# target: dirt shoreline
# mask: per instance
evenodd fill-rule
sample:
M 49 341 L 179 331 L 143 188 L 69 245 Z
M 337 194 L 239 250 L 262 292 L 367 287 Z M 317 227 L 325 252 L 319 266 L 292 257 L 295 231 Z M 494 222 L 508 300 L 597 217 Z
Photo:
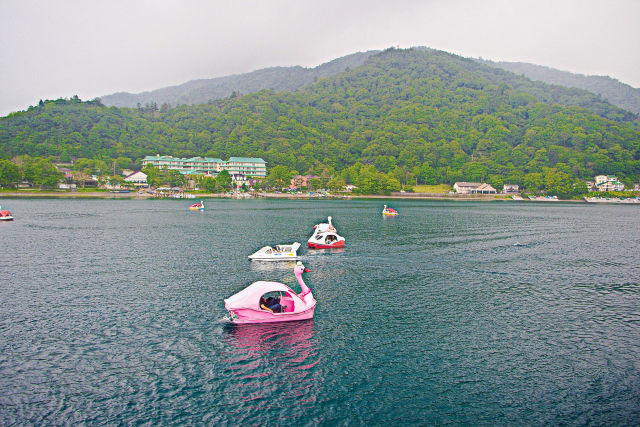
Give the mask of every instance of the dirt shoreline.
M 385 195 L 334 195 L 326 196 L 277 193 L 257 193 L 257 197 L 250 198 L 260 198 L 302 200 L 331 199 L 381 199 L 430 200 L 473 201 L 520 201 L 510 198 L 498 198 L 493 195 L 454 195 L 430 193 L 408 193 Z M 0 192 L 0 199 L 5 198 L 51 198 L 74 199 L 131 199 L 135 200 L 158 199 L 168 199 L 164 197 L 160 197 L 147 193 L 140 194 L 136 192 L 127 193 L 93 192 L 47 191 L 13 191 L 9 192 Z M 243 198 L 223 193 L 204 193 L 200 194 L 194 194 L 196 199 L 205 198 L 222 198 L 239 199 Z M 579 202 L 579 200 L 557 200 L 554 202 Z M 533 200 L 540 202 L 551 202 L 542 200 Z M 179 200 L 194 200 L 192 199 L 175 199 Z M 532 200 L 525 199 L 526 202 L 532 202 Z

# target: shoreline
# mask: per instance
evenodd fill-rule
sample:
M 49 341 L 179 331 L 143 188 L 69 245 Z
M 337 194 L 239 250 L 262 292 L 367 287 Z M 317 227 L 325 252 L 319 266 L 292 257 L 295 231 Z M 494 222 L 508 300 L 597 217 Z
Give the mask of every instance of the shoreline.
M 496 201 L 519 202 L 586 202 L 583 200 L 531 200 L 527 199 L 521 200 L 515 200 L 510 197 L 495 197 L 495 195 L 454 195 L 431 193 L 408 193 L 385 195 L 336 195 L 324 196 L 278 193 L 257 193 L 257 197 L 253 196 L 246 199 L 264 198 L 273 199 L 304 200 L 340 199 L 370 199 L 427 200 L 474 201 L 482 201 L 489 202 Z M 50 198 L 73 199 L 100 199 L 165 200 L 169 199 L 178 200 L 193 200 L 201 198 L 212 198 L 245 199 L 224 193 L 209 193 L 195 194 L 195 199 L 189 199 L 165 197 L 158 197 L 148 193 L 140 194 L 136 192 L 126 193 L 114 193 L 97 191 L 89 192 L 34 191 L 12 191 L 8 192 L 0 192 L 0 199 L 5 198 Z

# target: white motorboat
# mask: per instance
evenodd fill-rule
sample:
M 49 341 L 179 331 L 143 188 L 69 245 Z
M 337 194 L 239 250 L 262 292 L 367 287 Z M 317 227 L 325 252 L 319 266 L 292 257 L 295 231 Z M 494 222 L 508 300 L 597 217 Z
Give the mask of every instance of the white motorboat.
M 262 248 L 253 254 L 248 256 L 249 259 L 263 261 L 293 261 L 301 258 L 297 255 L 297 251 L 302 244 L 295 242 L 291 244 L 274 245 L 274 247 L 266 246 Z

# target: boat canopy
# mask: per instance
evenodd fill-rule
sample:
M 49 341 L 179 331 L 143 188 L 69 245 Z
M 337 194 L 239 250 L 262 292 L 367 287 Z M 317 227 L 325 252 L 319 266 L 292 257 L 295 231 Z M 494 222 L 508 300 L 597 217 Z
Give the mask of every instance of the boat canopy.
M 297 242 L 293 242 L 295 243 L 289 244 L 276 245 L 275 248 L 277 251 L 286 252 L 295 252 L 300 248 L 301 244 Z
M 226 308 L 229 309 L 248 308 L 258 310 L 260 309 L 259 302 L 260 297 L 269 292 L 280 291 L 288 293 L 294 300 L 294 307 L 303 306 L 304 302 L 291 288 L 279 282 L 263 281 L 258 281 L 253 283 L 241 291 L 224 300 Z

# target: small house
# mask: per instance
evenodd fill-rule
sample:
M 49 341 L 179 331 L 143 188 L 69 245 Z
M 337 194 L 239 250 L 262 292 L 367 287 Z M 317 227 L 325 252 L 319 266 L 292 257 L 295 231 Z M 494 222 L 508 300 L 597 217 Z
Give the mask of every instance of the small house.
M 132 173 L 124 178 L 125 181 L 133 184 L 134 186 L 139 187 L 146 187 L 147 185 L 147 175 L 144 173 L 140 171 Z

